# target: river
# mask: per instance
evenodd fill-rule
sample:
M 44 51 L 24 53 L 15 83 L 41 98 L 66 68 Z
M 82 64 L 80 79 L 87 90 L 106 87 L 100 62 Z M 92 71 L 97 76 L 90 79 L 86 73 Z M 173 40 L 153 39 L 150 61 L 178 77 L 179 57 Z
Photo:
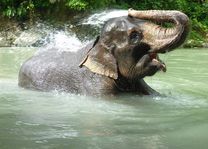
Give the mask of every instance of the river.
M 160 92 L 163 96 L 140 96 L 132 94 L 128 94 L 116 97 L 103 97 L 98 98 L 79 95 L 74 95 L 67 93 L 33 91 L 20 88 L 17 84 L 19 68 L 24 61 L 38 51 L 37 48 L 10 47 L 6 48 L 0 48 L 0 149 L 50 149 L 54 148 L 63 149 L 207 149 L 208 145 L 208 67 L 208 49 L 179 49 L 164 55 L 160 55 L 161 59 L 167 64 L 167 73 L 158 72 L 155 76 L 146 78 L 146 80 L 151 87 Z M 63 43 L 63 32 L 58 32 L 57 42 L 54 42 L 59 46 L 69 47 Z M 81 47 L 83 43 L 78 40 L 74 35 L 73 37 L 73 49 Z M 90 18 L 85 23 L 89 23 Z M 67 41 L 72 41 L 70 40 L 66 37 Z
M 32 148 L 69 148 L 106 149 L 104 148 L 124 149 L 128 148 L 135 149 L 187 149 L 206 149 L 208 144 L 208 118 L 208 72 L 207 65 L 208 49 L 201 50 L 179 49 L 167 55 L 162 55 L 162 59 L 166 62 L 168 69 L 167 73 L 159 73 L 152 77 L 145 79 L 151 86 L 165 96 L 159 97 L 140 96 L 129 94 L 118 97 L 104 98 L 100 99 L 78 95 L 73 95 L 66 93 L 57 93 L 56 91 L 48 93 L 22 89 L 17 85 L 18 71 L 23 62 L 34 53 L 35 48 L 1 48 L 0 52 L 0 145 L 1 149 L 6 149 L 13 148 L 17 149 Z

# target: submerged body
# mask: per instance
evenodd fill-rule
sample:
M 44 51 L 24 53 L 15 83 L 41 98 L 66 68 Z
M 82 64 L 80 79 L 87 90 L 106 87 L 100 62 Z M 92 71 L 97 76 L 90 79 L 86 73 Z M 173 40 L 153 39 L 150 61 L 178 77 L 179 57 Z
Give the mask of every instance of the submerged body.
M 152 94 L 157 94 L 157 92 L 155 91 L 144 82 L 143 78 L 147 76 L 151 76 L 160 70 L 166 71 L 166 66 L 158 57 L 157 53 L 162 53 L 170 51 L 179 46 L 183 43 L 189 31 L 188 18 L 185 14 L 177 11 L 141 11 L 129 10 L 129 16 L 110 19 L 104 26 L 100 35 L 96 40 L 77 52 L 73 53 L 73 52 L 60 51 L 56 49 L 52 49 L 41 53 L 27 60 L 22 66 L 19 73 L 19 86 L 27 88 L 45 91 L 55 90 L 69 92 L 77 94 L 88 94 L 92 95 L 105 94 L 116 94 L 122 92 L 134 92 L 138 94 L 143 94 L 147 95 Z M 149 19 L 152 20 L 164 22 L 164 21 L 173 22 L 175 26 L 173 28 L 167 29 L 161 27 L 145 19 Z
M 60 51 L 57 49 L 52 49 L 48 51 L 39 54 L 27 60 L 22 66 L 19 75 L 19 86 L 30 89 L 44 91 L 50 91 L 54 90 L 73 93 L 78 94 L 95 95 L 106 94 L 117 94 L 120 92 L 135 92 L 138 90 L 139 94 L 141 90 L 143 94 L 151 94 L 156 92 L 149 87 L 143 80 L 138 80 L 138 82 L 130 82 L 124 79 L 117 81 L 108 77 L 97 74 L 90 71 L 85 67 L 81 68 L 79 66 L 80 62 L 85 56 L 88 51 L 89 47 L 92 47 L 93 42 L 84 48 L 78 51 L 79 52 Z

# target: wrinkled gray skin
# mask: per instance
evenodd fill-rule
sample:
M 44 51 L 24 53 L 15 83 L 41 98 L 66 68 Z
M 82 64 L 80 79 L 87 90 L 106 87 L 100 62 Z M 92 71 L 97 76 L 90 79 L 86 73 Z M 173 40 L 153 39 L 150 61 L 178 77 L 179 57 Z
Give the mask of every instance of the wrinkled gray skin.
M 43 91 L 48 91 L 55 90 L 79 94 L 91 95 L 114 94 L 118 94 L 122 92 L 132 92 L 145 95 L 158 94 L 142 80 L 146 76 L 151 76 L 160 70 L 166 71 L 165 65 L 159 58 L 156 53 L 162 53 L 170 51 L 179 46 L 183 43 L 188 33 L 188 17 L 182 13 L 177 11 L 141 11 L 129 10 L 129 16 L 116 18 L 111 19 L 105 23 L 100 36 L 95 40 L 82 49 L 77 52 L 69 52 L 53 49 L 46 51 L 34 56 L 25 62 L 22 66 L 19 73 L 19 86 L 26 88 Z M 166 22 L 164 21 L 173 22 L 174 27 L 169 29 L 162 28 L 155 24 L 148 21 L 148 20 Z

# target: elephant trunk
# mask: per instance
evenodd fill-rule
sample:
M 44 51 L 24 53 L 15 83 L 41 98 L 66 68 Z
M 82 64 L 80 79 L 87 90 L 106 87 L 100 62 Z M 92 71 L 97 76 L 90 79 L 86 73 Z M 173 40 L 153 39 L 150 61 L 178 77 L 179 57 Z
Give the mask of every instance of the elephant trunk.
M 174 24 L 172 28 L 166 28 L 151 22 L 146 22 L 142 25 L 143 33 L 144 39 L 143 37 L 143 42 L 149 44 L 151 48 L 150 52 L 163 53 L 170 51 L 179 46 L 184 42 L 188 34 L 189 30 L 189 18 L 183 13 L 179 11 L 172 11 L 156 10 L 138 11 L 131 9 L 129 9 L 128 14 L 129 16 L 134 17 L 140 19 L 149 20 L 155 22 L 170 22 Z

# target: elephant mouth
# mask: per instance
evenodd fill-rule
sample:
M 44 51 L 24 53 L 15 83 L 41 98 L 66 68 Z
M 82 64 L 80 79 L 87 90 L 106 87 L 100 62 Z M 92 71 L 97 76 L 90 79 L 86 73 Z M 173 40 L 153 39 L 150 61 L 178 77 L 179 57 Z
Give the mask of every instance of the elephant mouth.
M 148 55 L 150 59 L 150 63 L 151 63 L 159 68 L 160 71 L 166 72 L 167 70 L 166 65 L 163 61 L 159 59 L 159 57 L 157 53 L 149 53 Z
M 143 64 L 143 68 L 146 68 L 147 72 L 147 74 L 151 74 L 149 75 L 156 73 L 154 72 L 161 71 L 166 72 L 167 69 L 165 63 L 161 60 L 159 58 L 157 50 L 156 53 L 154 50 L 154 52 L 149 49 L 151 49 L 150 46 L 144 43 L 142 43 L 140 44 L 136 47 L 133 50 L 133 54 L 132 54 L 134 57 L 137 63 L 138 61 L 142 66 Z

